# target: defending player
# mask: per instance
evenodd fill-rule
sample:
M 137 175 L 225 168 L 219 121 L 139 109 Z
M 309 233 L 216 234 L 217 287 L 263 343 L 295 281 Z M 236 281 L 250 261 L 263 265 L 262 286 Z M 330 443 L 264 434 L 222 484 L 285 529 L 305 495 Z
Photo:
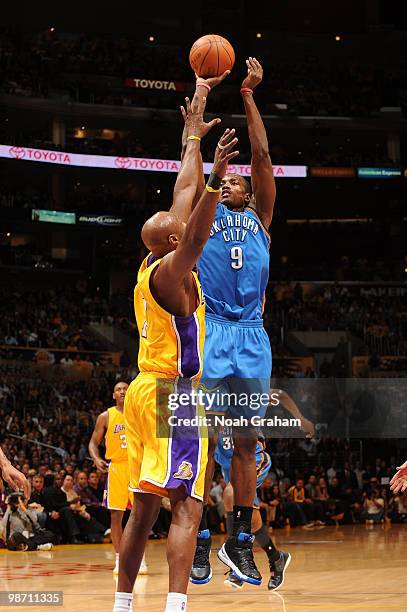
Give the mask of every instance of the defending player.
M 248 73 L 242 84 L 241 91 L 245 108 L 252 156 L 251 167 L 253 195 L 249 184 L 242 176 L 227 174 L 222 180 L 221 193 L 210 238 L 198 263 L 199 275 L 207 301 L 206 320 L 206 334 L 203 377 L 208 387 L 214 386 L 212 381 L 226 380 L 226 391 L 246 395 L 253 393 L 268 393 L 271 373 L 271 349 L 268 336 L 263 326 L 262 313 L 269 272 L 269 238 L 268 229 L 272 219 L 276 190 L 265 127 L 253 98 L 253 89 L 262 81 L 263 69 L 254 57 L 246 61 Z M 235 496 L 233 534 L 219 551 L 219 557 L 245 581 L 259 585 L 261 576 L 254 562 L 252 547 L 254 538 L 251 534 L 252 504 L 256 490 L 256 468 L 255 453 L 258 431 L 247 428 L 243 431 L 235 430 L 232 481 Z M 197 555 L 201 556 L 198 548 L 206 548 L 206 572 L 194 562 L 190 580 L 205 583 L 211 575 L 209 559 L 211 544 L 210 538 L 201 538 L 207 531 L 205 508 L 199 530 Z M 213 454 L 216 444 L 216 436 L 210 441 L 205 493 L 207 499 L 214 468 Z M 242 416 L 242 409 L 238 406 L 229 409 L 233 416 Z M 263 417 L 266 406 L 255 414 Z
M 122 537 L 122 525 L 123 515 L 128 506 L 133 504 L 133 495 L 129 490 L 129 471 L 124 417 L 123 413 L 124 401 L 128 386 L 126 382 L 121 381 L 115 384 L 113 392 L 113 398 L 116 402 L 115 406 L 110 408 L 99 415 L 89 445 L 89 452 L 97 469 L 104 473 L 108 472 L 104 495 L 104 504 L 111 512 L 111 536 L 116 555 L 114 575 L 118 575 L 120 542 Z M 103 439 L 105 440 L 107 462 L 102 459 L 99 452 L 99 447 Z M 147 573 L 148 569 L 144 557 L 138 573 L 143 574 Z
M 196 535 L 202 511 L 202 502 L 207 454 L 207 439 L 203 438 L 198 428 L 190 430 L 188 439 L 178 436 L 175 430 L 172 437 L 158 437 L 156 419 L 160 412 L 156 400 L 157 385 L 169 379 L 173 381 L 170 386 L 174 388 L 179 378 L 196 380 L 200 377 L 205 329 L 204 315 L 205 305 L 198 278 L 193 269 L 209 236 L 215 212 L 221 181 L 226 172 L 228 161 L 239 153 L 233 150 L 238 139 L 228 138 L 210 176 L 204 192 L 185 226 L 173 212 L 160 212 L 149 219 L 142 228 L 142 240 L 151 252 L 142 264 L 134 294 L 135 313 L 140 334 L 139 363 L 140 375 L 131 383 L 126 396 L 124 409 L 130 469 L 130 488 L 135 491 L 135 503 L 124 532 L 120 549 L 120 565 L 114 612 L 122 612 L 131 609 L 132 591 L 149 532 L 157 517 L 162 497 L 169 496 L 172 509 L 172 520 L 167 543 L 167 558 L 169 566 L 169 592 L 167 598 L 166 612 L 186 611 L 187 600 L 186 593 L 195 547 Z M 206 86 L 200 87 L 198 82 L 197 90 L 202 90 L 194 98 L 190 112 L 187 117 L 187 149 L 184 161 L 184 177 L 190 177 L 192 189 L 187 205 L 191 206 L 200 172 L 200 139 L 209 130 L 203 119 Z

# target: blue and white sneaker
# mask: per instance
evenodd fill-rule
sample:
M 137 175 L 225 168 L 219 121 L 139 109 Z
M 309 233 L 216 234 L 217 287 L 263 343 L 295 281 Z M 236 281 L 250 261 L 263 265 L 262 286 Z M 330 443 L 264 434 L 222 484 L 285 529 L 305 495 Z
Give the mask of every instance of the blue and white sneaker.
M 233 571 L 237 578 L 245 582 L 256 585 L 261 585 L 262 578 L 256 566 L 253 555 L 253 543 L 255 536 L 251 534 L 241 532 L 236 536 L 229 537 L 218 553 L 218 558 Z

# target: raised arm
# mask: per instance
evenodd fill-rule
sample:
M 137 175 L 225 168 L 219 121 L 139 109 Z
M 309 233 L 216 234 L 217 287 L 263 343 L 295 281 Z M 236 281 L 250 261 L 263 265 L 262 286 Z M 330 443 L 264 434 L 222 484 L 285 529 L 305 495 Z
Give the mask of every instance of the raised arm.
M 220 187 L 220 181 L 226 173 L 229 160 L 238 155 L 238 151 L 233 151 L 238 139 L 231 136 L 221 154 L 214 164 L 212 172 L 206 185 L 205 189 L 189 219 L 179 244 L 175 250 L 164 256 L 151 281 L 155 291 L 163 305 L 171 312 L 179 313 L 182 308 L 182 304 L 185 304 L 185 292 L 176 290 L 182 286 L 187 293 L 191 284 L 191 272 L 200 256 L 209 237 L 216 210 Z
M 253 97 L 253 89 L 261 82 L 263 75 L 263 69 L 259 62 L 254 58 L 250 57 L 246 62 L 248 70 L 248 75 L 243 81 L 241 91 L 243 98 L 245 109 L 252 155 L 251 166 L 252 185 L 253 189 L 255 209 L 263 225 L 268 228 L 272 220 L 274 205 L 276 194 L 276 187 L 273 172 L 272 164 L 269 153 L 268 140 L 264 124 Z
M 300 410 L 292 398 L 285 391 L 277 389 L 271 389 L 269 394 L 277 394 L 280 405 L 286 410 L 295 418 L 301 420 L 301 426 L 304 432 L 310 436 L 313 437 L 315 433 L 315 429 L 314 424 L 303 416 Z
M 88 446 L 89 451 L 90 455 L 93 460 L 95 465 L 99 470 L 103 472 L 107 472 L 108 468 L 108 463 L 101 458 L 99 451 L 99 447 L 106 434 L 108 426 L 108 420 L 109 416 L 107 410 L 98 416 L 94 430 Z
M 231 72 L 226 70 L 221 76 L 205 79 L 197 76 L 196 89 L 193 100 L 191 105 L 188 98 L 186 98 L 186 107 L 181 106 L 181 111 L 184 121 L 184 126 L 182 137 L 181 168 L 174 189 L 173 204 L 170 211 L 178 216 L 184 222 L 186 223 L 192 211 L 195 207 L 205 187 L 202 156 L 200 149 L 198 152 L 198 173 L 197 177 L 191 177 L 189 170 L 184 168 L 185 163 L 188 162 L 187 148 L 188 142 L 188 125 L 189 115 L 195 102 L 199 104 L 203 97 L 207 98 L 211 90 L 222 82 Z M 220 123 L 221 119 L 217 118 L 207 123 L 203 123 L 205 130 L 204 136 L 214 125 Z M 191 198 L 191 189 L 193 192 Z

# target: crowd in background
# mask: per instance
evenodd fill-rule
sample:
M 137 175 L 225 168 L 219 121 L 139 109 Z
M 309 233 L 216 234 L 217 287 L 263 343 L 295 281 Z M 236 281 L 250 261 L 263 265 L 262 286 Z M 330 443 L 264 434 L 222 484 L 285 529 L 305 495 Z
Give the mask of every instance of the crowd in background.
M 277 318 L 284 321 L 288 330 L 312 331 L 333 330 L 352 332 L 364 341 L 372 354 L 397 355 L 405 355 L 407 351 L 407 296 L 391 292 L 387 295 L 381 295 L 381 290 L 374 287 L 363 288 L 337 285 L 309 286 L 309 292 L 298 283 L 283 285 L 270 285 L 270 298 L 274 306 Z
M 23 41 L 11 32 L 3 31 L 0 37 L 0 64 L 3 76 L 0 85 L 4 92 L 26 96 L 47 97 L 65 96 L 69 100 L 84 102 L 126 105 L 176 107 L 182 93 L 128 89 L 124 88 L 124 79 L 134 77 L 164 80 L 191 81 L 191 72 L 184 49 L 174 45 L 143 43 L 123 36 L 117 37 L 65 34 L 48 30 Z M 286 112 L 293 115 L 326 115 L 365 116 L 383 106 L 395 106 L 399 103 L 400 93 L 405 81 L 406 66 L 401 55 L 397 63 L 385 69 L 358 56 L 357 52 L 345 62 L 329 54 L 317 55 L 311 47 L 301 58 L 286 57 L 281 53 L 274 57 L 270 68 L 270 53 L 265 45 L 259 48 L 259 56 L 264 63 L 267 87 L 261 96 L 265 112 Z M 231 96 L 223 96 L 220 101 L 222 112 L 237 112 L 237 101 Z M 97 84 L 89 75 L 118 77 L 109 83 Z M 239 82 L 243 66 L 238 66 L 230 78 L 231 84 Z
M 0 344 L 9 347 L 41 348 L 54 349 L 62 349 L 72 352 L 83 352 L 87 350 L 97 350 L 104 347 L 86 328 L 90 323 L 108 320 L 110 309 L 108 299 L 99 295 L 90 295 L 84 284 L 82 292 L 79 282 L 76 287 L 67 287 L 60 286 L 55 289 L 28 291 L 16 286 L 2 286 L 1 290 L 0 303 L 2 314 L 0 325 Z M 38 355 L 38 362 L 42 359 L 43 355 Z
M 53 543 L 105 542 L 108 535 L 110 516 L 103 504 L 105 476 L 95 469 L 89 457 L 87 446 L 98 414 L 108 405 L 111 389 L 118 377 L 130 379 L 133 374 L 127 371 L 105 373 L 86 382 L 44 382 L 40 384 L 23 373 L 24 367 L 8 370 L 2 366 L 2 386 L 0 390 L 0 436 L 4 453 L 32 482 L 32 494 L 27 506 L 40 526 L 53 534 Z M 313 439 L 274 439 L 266 441 L 273 460 L 268 476 L 259 490 L 260 508 L 264 522 L 274 528 L 292 527 L 319 528 L 329 524 L 407 522 L 407 493 L 390 496 L 388 484 L 397 464 L 397 458 L 389 455 L 396 447 L 381 443 L 382 456 L 376 459 L 377 448 L 366 448 L 366 461 L 360 462 L 362 445 L 357 449 L 344 439 L 323 438 L 317 436 Z M 227 485 L 217 469 L 210 494 L 209 523 L 213 532 L 224 532 L 223 490 Z M 169 524 L 169 508 L 164 503 L 151 537 L 165 537 Z M 0 483 L 0 521 L 7 508 L 7 491 Z

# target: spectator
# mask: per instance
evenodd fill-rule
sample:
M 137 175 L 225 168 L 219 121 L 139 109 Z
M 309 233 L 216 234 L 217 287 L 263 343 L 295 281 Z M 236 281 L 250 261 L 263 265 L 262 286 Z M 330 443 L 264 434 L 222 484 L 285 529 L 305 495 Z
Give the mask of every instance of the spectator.
M 49 550 L 55 541 L 55 535 L 49 531 L 43 529 L 38 525 L 36 513 L 26 508 L 19 493 L 12 493 L 7 500 L 7 509 L 3 518 L 0 523 L 0 535 L 6 544 L 8 549 L 13 551 L 18 550 L 22 551 L 29 550 Z
M 371 524 L 378 523 L 382 521 L 384 516 L 384 512 L 385 502 L 383 498 L 379 496 L 379 492 L 375 489 L 365 494 L 364 498 L 363 507 L 363 511 L 360 517 L 365 520 L 367 524 Z
M 318 525 L 324 525 L 322 512 L 320 505 L 315 505 L 307 495 L 304 487 L 304 483 L 302 479 L 297 479 L 296 484 L 289 489 L 288 493 L 290 501 L 301 508 L 307 518 L 307 525 L 311 526 Z
M 75 544 L 79 544 L 84 543 L 79 538 L 80 531 L 72 511 L 67 500 L 66 494 L 61 490 L 62 478 L 58 476 L 55 478 L 53 474 L 47 474 L 44 480 L 44 501 L 45 509 L 48 515 L 47 526 L 50 530 L 57 533 L 64 542 Z
M 74 488 L 80 499 L 82 505 L 86 505 L 87 512 L 98 522 L 105 526 L 105 530 L 110 528 L 110 512 L 102 504 L 96 495 L 94 490 L 88 485 L 88 477 L 86 473 L 82 471 L 77 474 L 76 481 Z
M 88 481 L 88 485 L 101 504 L 104 498 L 104 492 L 105 488 L 101 481 L 98 471 L 92 471 L 89 475 Z

